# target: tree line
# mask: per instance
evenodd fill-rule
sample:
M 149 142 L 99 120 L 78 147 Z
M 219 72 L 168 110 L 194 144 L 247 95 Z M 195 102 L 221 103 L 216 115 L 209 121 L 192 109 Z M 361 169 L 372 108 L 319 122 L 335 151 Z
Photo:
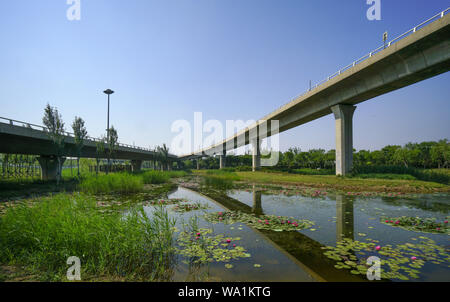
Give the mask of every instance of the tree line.
M 418 143 L 409 143 L 403 146 L 397 145 L 388 145 L 379 150 L 369 151 L 371 150 L 354 150 L 353 156 L 354 166 L 402 166 L 406 168 L 421 168 L 425 169 L 442 168 L 449 168 L 450 162 L 450 143 L 446 138 L 438 141 L 430 141 Z M 299 168 L 322 169 L 335 169 L 335 150 L 313 149 L 306 151 L 302 151 L 299 147 L 289 149 L 285 152 L 279 152 L 279 162 L 275 168 Z M 252 154 L 246 154 L 241 156 L 231 155 L 226 155 L 226 167 L 244 167 L 252 165 Z M 209 157 L 199 160 L 200 167 L 204 169 L 214 169 L 219 167 L 219 158 Z M 188 168 L 197 168 L 192 161 L 184 161 L 184 166 Z

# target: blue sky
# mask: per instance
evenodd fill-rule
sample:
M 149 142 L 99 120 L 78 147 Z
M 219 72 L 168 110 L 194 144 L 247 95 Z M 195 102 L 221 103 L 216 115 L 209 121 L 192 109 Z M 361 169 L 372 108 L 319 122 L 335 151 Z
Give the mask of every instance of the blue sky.
M 179 119 L 193 121 L 194 111 L 202 111 L 204 120 L 245 120 L 261 118 L 306 89 L 311 81 L 318 82 L 381 44 L 382 33 L 387 30 L 391 38 L 403 33 L 422 21 L 447 8 L 449 1 L 382 0 L 381 21 L 368 21 L 366 17 L 368 6 L 365 0 L 334 1 L 330 0 L 157 0 L 81 0 L 81 21 L 67 21 L 65 0 L 16 0 L 0 2 L 0 116 L 41 124 L 43 109 L 47 102 L 60 109 L 68 131 L 75 116 L 84 117 L 90 136 L 100 136 L 106 127 L 106 96 L 101 92 L 107 88 L 115 89 L 111 104 L 111 123 L 118 129 L 121 142 L 148 147 L 170 142 L 176 134 L 170 131 L 172 122 Z M 439 76 L 370 100 L 359 105 L 354 117 L 354 148 L 359 149 L 376 149 L 385 145 L 450 138 L 450 110 L 448 104 L 450 73 Z M 312 148 L 334 149 L 335 139 L 334 118 L 330 115 L 280 134 L 281 150 L 295 145 L 305 150 Z

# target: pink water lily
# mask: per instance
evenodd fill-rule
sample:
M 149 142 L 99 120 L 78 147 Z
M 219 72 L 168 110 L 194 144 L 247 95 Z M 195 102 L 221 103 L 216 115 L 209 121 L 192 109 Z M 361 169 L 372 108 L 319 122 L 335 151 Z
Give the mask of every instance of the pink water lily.
M 413 256 L 412 255 L 411 260 L 417 260 L 417 257 Z
M 379 251 L 381 248 L 381 246 L 377 246 L 376 245 L 375 250 Z
M 231 240 L 229 239 L 226 240 L 227 243 L 231 243 Z

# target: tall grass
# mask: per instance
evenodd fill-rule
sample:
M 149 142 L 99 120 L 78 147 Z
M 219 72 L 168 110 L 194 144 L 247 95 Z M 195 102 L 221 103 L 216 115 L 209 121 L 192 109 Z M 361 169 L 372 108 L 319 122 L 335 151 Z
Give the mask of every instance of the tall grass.
M 396 174 L 407 174 L 412 176 L 419 180 L 426 181 L 431 181 L 447 185 L 450 184 L 450 175 L 444 169 L 441 173 L 439 170 L 429 170 L 413 168 L 410 168 L 402 166 L 381 166 L 357 166 L 353 168 L 352 173 L 357 176 L 359 174 L 371 174 L 375 173 Z
M 79 185 L 79 189 L 83 192 L 91 194 L 110 193 L 132 193 L 142 191 L 144 183 L 142 177 L 137 176 L 126 173 L 115 173 L 111 174 L 98 176 L 89 176 L 82 179 Z
M 147 171 L 143 173 L 140 174 L 143 180 L 144 184 L 157 184 L 166 183 L 170 179 L 170 175 L 166 172 L 165 172 L 153 170 L 151 171 Z
M 173 242 L 173 227 L 176 222 L 169 218 L 167 212 L 161 207 L 148 219 L 142 207 L 133 209 L 126 215 L 119 213 L 103 214 L 99 211 L 93 198 L 82 194 L 61 194 L 42 199 L 31 207 L 22 205 L 9 209 L 0 219 L 0 263 L 23 265 L 33 273 L 48 281 L 64 280 L 68 267 L 66 263 L 69 256 L 78 256 L 81 261 L 81 276 L 85 280 L 91 277 L 132 280 L 161 280 L 169 278 L 174 251 Z
M 202 184 L 208 188 L 221 190 L 225 190 L 232 189 L 233 187 L 233 180 L 229 178 L 225 178 L 214 176 L 204 176 L 203 178 L 203 182 Z

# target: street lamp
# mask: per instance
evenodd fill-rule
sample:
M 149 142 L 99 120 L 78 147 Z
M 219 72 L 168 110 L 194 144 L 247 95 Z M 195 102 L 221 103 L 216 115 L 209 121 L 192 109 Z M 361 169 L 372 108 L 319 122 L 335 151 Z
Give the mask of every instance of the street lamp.
M 109 140 L 109 120 L 110 104 L 110 95 L 114 93 L 115 92 L 110 89 L 108 89 L 103 92 L 108 95 L 108 103 L 107 120 L 107 132 L 108 142 Z
M 114 93 L 114 91 L 110 89 L 108 89 L 103 92 L 108 95 L 108 102 L 107 119 L 107 142 L 109 145 L 109 135 L 110 137 L 109 130 L 110 130 L 109 125 L 109 121 L 110 103 L 110 95 Z M 106 172 L 109 172 L 109 167 L 110 163 L 109 156 L 108 157 L 108 171 Z

